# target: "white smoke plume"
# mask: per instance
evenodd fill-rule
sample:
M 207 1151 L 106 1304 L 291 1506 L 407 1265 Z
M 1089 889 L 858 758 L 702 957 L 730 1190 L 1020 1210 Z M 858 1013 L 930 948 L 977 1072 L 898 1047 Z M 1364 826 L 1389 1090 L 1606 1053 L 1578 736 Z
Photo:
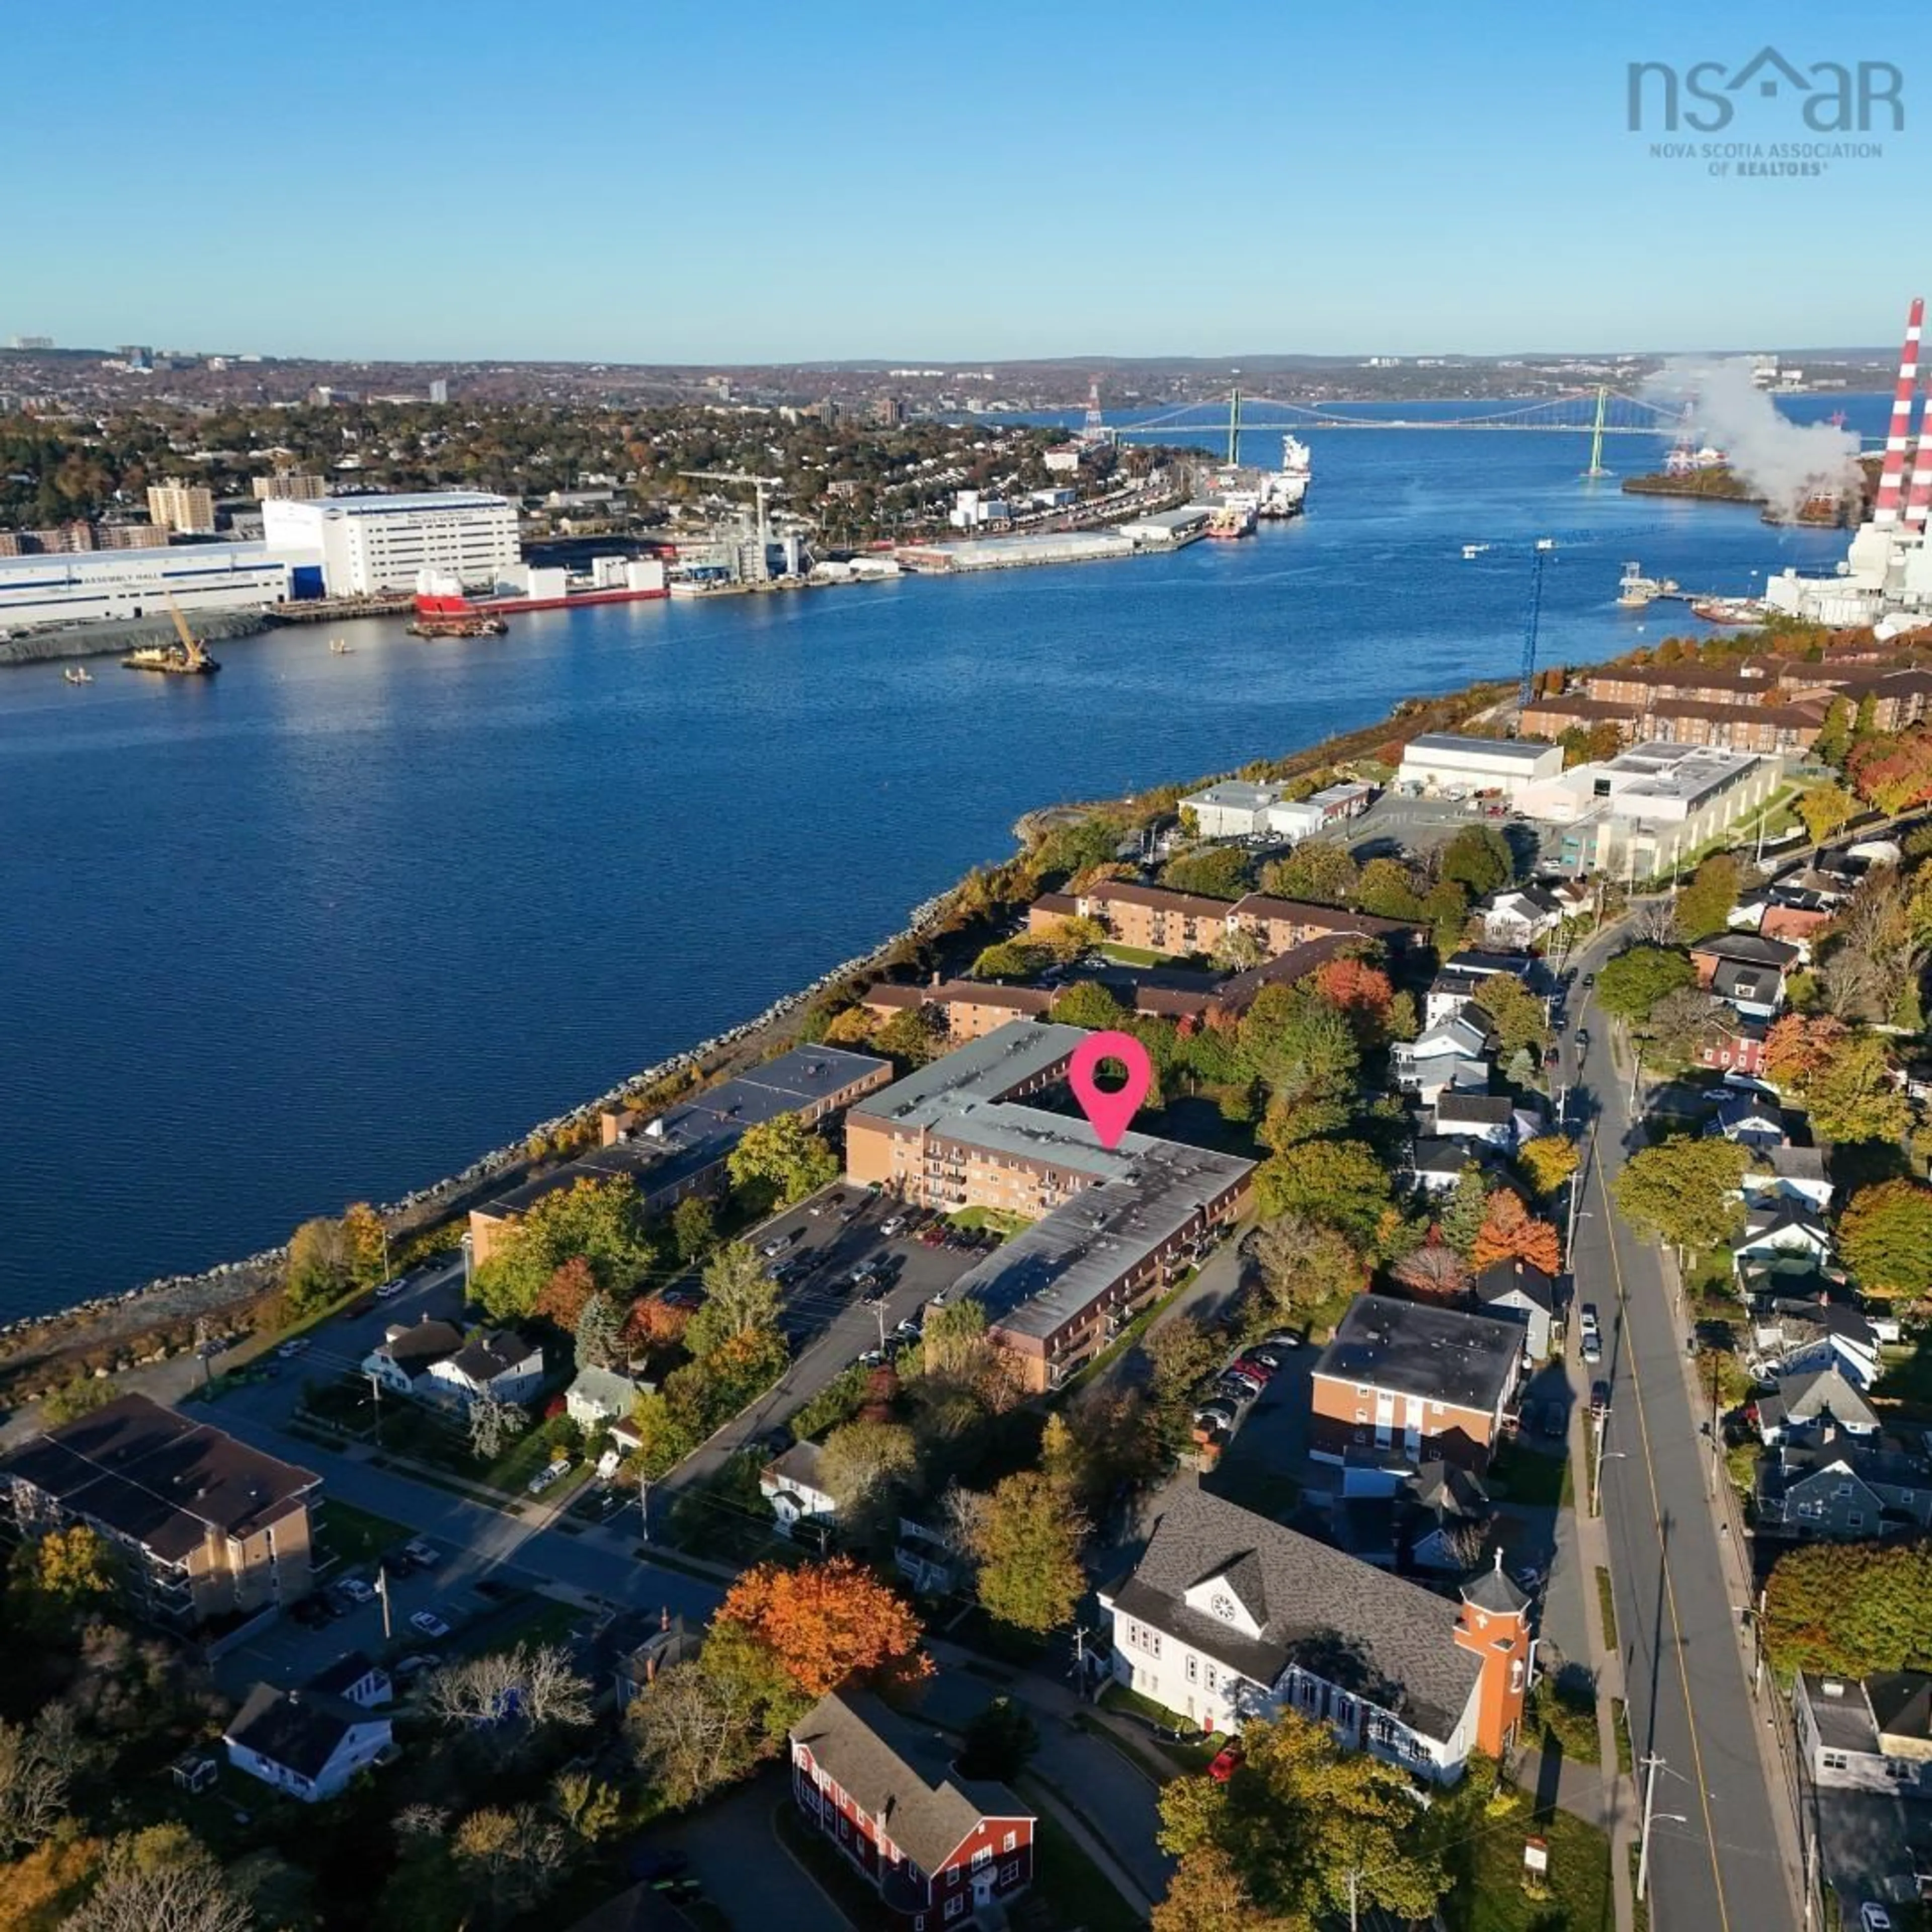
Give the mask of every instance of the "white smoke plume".
M 1678 409 L 1690 403 L 1694 437 L 1726 452 L 1731 470 L 1781 514 L 1792 515 L 1808 496 L 1857 482 L 1859 440 L 1854 433 L 1826 423 L 1797 424 L 1780 413 L 1771 395 L 1754 386 L 1750 358 L 1672 358 L 1645 384 L 1647 397 L 1665 407 Z

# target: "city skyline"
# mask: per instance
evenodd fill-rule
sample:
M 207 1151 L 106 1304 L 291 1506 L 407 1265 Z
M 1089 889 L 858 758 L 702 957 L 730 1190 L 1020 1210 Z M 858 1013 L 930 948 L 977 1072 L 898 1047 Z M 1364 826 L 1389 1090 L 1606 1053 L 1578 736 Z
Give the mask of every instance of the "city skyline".
M 128 188 L 123 155 L 73 145 L 46 93 L 8 117 L 0 154 L 37 193 L 15 217 L 4 329 L 89 346 L 136 339 L 327 360 L 570 361 L 697 364 L 900 360 L 969 362 L 1254 353 L 1492 355 L 1883 344 L 1901 291 L 1886 278 L 1786 271 L 1787 237 L 1835 238 L 1832 259 L 1865 260 L 1859 238 L 1909 232 L 1922 164 L 1905 16 L 1890 8 L 1828 31 L 1789 4 L 1695 29 L 1654 5 L 1567 20 L 1559 45 L 1534 9 L 1508 0 L 1474 36 L 1450 20 L 1414 22 L 1364 70 L 1358 38 L 1336 22 L 1172 18 L 1148 7 L 1062 10 L 1007 52 L 945 20 L 908 22 L 858 0 L 819 10 L 807 41 L 678 2 L 645 20 L 593 5 L 569 45 L 528 40 L 526 18 L 500 0 L 470 8 L 460 43 L 428 5 L 384 9 L 385 67 L 437 77 L 404 99 L 373 82 L 368 49 L 351 34 L 289 54 L 266 26 L 242 22 L 184 50 L 153 43 L 126 0 L 111 0 L 87 64 L 92 111 L 159 151 L 200 152 L 217 200 L 131 223 L 102 250 L 101 216 Z M 1824 160 L 1815 176 L 1715 177 L 1699 153 L 1664 159 L 1661 128 L 1629 128 L 1631 64 L 1738 74 L 1765 47 L 1799 69 L 1900 62 L 1903 130 L 1876 114 L 1864 157 Z M 1739 97 L 1726 144 L 1818 143 L 1792 100 Z M 60 30 L 30 17 L 14 26 L 21 71 L 49 71 L 72 58 Z M 1653 73 L 1646 113 L 1660 121 L 1665 80 Z M 202 116 L 218 101 L 223 136 L 212 147 Z

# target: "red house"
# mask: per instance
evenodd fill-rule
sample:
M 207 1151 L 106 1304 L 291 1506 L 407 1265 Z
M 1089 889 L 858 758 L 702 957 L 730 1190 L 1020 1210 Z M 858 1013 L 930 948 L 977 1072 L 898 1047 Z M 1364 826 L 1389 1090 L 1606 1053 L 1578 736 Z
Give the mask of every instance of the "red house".
M 1752 1077 L 1762 1074 L 1768 1025 L 1760 1021 L 1740 1020 L 1700 1048 L 1699 1062 L 1706 1067 Z
M 962 1778 L 952 1768 L 952 1747 L 932 1731 L 898 1714 L 867 1693 L 835 1692 L 826 1696 L 790 1732 L 793 1794 L 800 1809 L 877 1890 L 893 1924 L 904 1932 L 939 1932 L 964 1922 L 979 1905 L 1015 1896 L 1032 1881 L 1034 1816 L 1003 1784 Z

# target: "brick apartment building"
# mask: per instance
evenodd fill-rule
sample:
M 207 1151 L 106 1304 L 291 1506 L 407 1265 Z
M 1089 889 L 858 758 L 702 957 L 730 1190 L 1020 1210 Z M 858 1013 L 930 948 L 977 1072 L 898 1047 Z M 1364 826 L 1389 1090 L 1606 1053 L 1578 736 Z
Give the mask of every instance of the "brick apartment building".
M 1657 742 L 1762 754 L 1799 754 L 1809 750 L 1822 730 L 1827 705 L 1820 700 L 1761 704 L 1660 699 L 1628 704 L 1567 694 L 1540 699 L 1523 713 L 1523 728 L 1552 736 L 1607 722 L 1616 725 L 1622 742 Z
M 77 1522 L 95 1528 L 118 1552 L 122 1590 L 135 1615 L 183 1636 L 298 1599 L 311 1586 L 310 1513 L 322 1480 L 137 1394 L 128 1394 L 76 1420 L 31 1438 L 0 1462 L 0 1476 L 16 1524 L 28 1534 Z
M 1318 1460 L 1340 1463 L 1352 1450 L 1373 1450 L 1408 1464 L 1440 1459 L 1481 1473 L 1505 1431 L 1504 1418 L 1522 1371 L 1522 1331 L 1513 1322 L 1372 1294 L 1358 1296 L 1314 1366 L 1311 1382 L 1310 1453 Z
M 1186 1144 L 1129 1132 L 1114 1149 L 1103 1148 L 1084 1120 L 1018 1102 L 1057 1088 L 1084 1034 L 1079 1028 L 1021 1020 L 971 1042 L 853 1108 L 845 1127 L 848 1175 L 856 1184 L 877 1183 L 908 1201 L 948 1212 L 971 1206 L 998 1209 L 1034 1224 L 970 1271 L 958 1286 L 986 1305 L 991 1332 L 1029 1390 L 1055 1387 L 1208 1246 L 1245 1207 L 1253 1163 Z

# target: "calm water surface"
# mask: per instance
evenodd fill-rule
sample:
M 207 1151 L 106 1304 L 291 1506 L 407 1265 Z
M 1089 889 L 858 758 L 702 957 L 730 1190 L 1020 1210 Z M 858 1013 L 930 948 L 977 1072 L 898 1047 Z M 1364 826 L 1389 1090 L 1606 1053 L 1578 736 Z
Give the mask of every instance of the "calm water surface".
M 428 644 L 386 622 L 344 626 L 353 654 L 332 656 L 326 630 L 291 629 L 222 646 L 223 674 L 203 683 L 144 679 L 103 663 L 91 688 L 68 688 L 54 667 L 0 672 L 0 1318 L 41 1310 L 267 1245 L 307 1215 L 424 1184 L 631 1072 L 732 1023 L 901 926 L 907 909 L 979 861 L 1004 856 L 1022 809 L 1223 770 L 1375 718 L 1396 698 L 1515 669 L 1528 576 L 1519 556 L 1462 560 L 1463 542 L 1594 530 L 1546 576 L 1542 650 L 1548 662 L 1599 658 L 1669 628 L 1613 606 L 1622 559 L 1702 589 L 1742 592 L 1765 568 L 1826 566 L 1843 537 L 1767 529 L 1750 511 L 1646 502 L 1578 480 L 1582 438 L 1466 432 L 1316 433 L 1310 514 L 1240 544 L 1199 544 L 1168 557 L 693 604 L 624 605 L 515 619 L 504 639 Z M 1652 466 L 1654 446 L 1627 440 L 1610 459 L 1627 471 Z M 1881 427 L 1882 402 L 1856 399 L 1854 426 Z M 1271 464 L 1277 439 L 1254 434 L 1243 456 Z

